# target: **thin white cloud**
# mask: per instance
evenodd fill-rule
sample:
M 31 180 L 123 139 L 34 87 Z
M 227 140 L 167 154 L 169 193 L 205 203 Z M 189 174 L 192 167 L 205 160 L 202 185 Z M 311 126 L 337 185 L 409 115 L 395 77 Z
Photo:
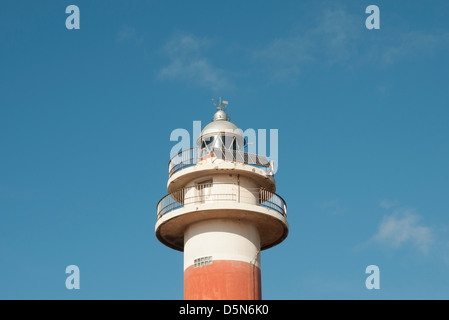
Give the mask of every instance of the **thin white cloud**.
M 396 200 L 384 200 L 386 199 L 379 201 L 379 206 L 385 209 L 389 209 L 393 207 L 396 207 L 400 205 L 400 202 Z
M 204 50 L 211 45 L 209 40 L 205 38 L 200 38 L 190 34 L 178 34 L 168 41 L 163 48 L 162 51 L 170 60 L 169 64 L 160 70 L 158 77 L 162 80 L 182 81 L 195 84 L 199 86 L 207 88 L 217 92 L 221 90 L 228 90 L 231 86 L 223 70 L 213 65 L 211 61 L 204 55 Z
M 326 8 L 320 15 L 317 24 L 311 28 L 305 29 L 301 29 L 301 33 L 288 37 L 279 37 L 269 42 L 267 46 L 257 51 L 253 55 L 254 58 L 265 63 L 271 73 L 277 78 L 283 78 L 287 79 L 298 76 L 305 65 L 318 61 L 322 63 L 329 64 L 351 60 L 357 48 L 355 40 L 359 37 L 360 29 L 357 25 L 358 21 L 357 17 L 348 13 L 344 10 L 339 8 L 333 9 Z
M 312 53 L 312 49 L 313 43 L 306 37 L 297 36 L 299 37 L 283 38 L 276 39 L 269 43 L 269 45 L 261 50 L 257 51 L 254 56 L 257 60 L 266 61 L 269 68 L 273 73 L 276 78 L 287 78 L 294 77 L 300 74 L 302 66 L 306 63 L 313 62 L 315 58 Z
M 265 46 L 253 53 L 254 60 L 264 63 L 262 69 L 269 71 L 274 78 L 289 80 L 300 75 L 305 66 L 318 63 L 322 65 L 342 64 L 350 68 L 358 65 L 373 64 L 385 67 L 407 58 L 411 59 L 428 58 L 449 48 L 449 33 L 433 32 L 413 32 L 391 31 L 387 33 L 380 31 L 371 31 L 366 29 L 363 15 L 350 13 L 343 8 L 329 6 L 317 15 L 316 23 L 308 26 L 295 27 L 296 33 L 292 29 L 289 36 L 281 36 L 269 41 Z M 377 32 L 377 36 L 366 39 Z
M 354 15 L 341 8 L 326 8 L 320 17 L 318 24 L 309 34 L 317 43 L 317 49 L 325 56 L 327 63 L 332 63 L 350 60 L 357 52 L 357 46 L 356 41 L 360 38 L 362 29 L 360 26 L 360 20 L 359 16 Z
M 346 212 L 346 209 L 342 207 L 341 206 L 338 201 L 334 200 L 330 200 L 332 201 L 326 201 L 321 204 L 321 207 L 331 214 L 338 215 L 343 213 Z
M 422 224 L 420 215 L 412 209 L 406 208 L 398 208 L 390 215 L 384 217 L 379 225 L 377 233 L 374 235 L 372 239 L 377 242 L 395 249 L 397 249 L 407 244 L 410 244 L 417 248 L 423 253 L 427 253 L 434 242 L 434 237 L 433 230 L 429 227 Z
M 123 26 L 118 32 L 116 36 L 116 40 L 119 42 L 132 42 L 138 44 L 142 44 L 143 42 L 143 37 L 137 35 L 135 28 L 134 28 L 127 26 Z
M 381 55 L 381 63 L 384 65 L 388 65 L 396 62 L 406 57 L 424 56 L 429 57 L 436 53 L 442 48 L 447 48 L 449 45 L 449 33 L 433 33 L 411 32 L 401 34 L 398 38 L 396 38 L 393 44 L 387 45 L 384 47 Z

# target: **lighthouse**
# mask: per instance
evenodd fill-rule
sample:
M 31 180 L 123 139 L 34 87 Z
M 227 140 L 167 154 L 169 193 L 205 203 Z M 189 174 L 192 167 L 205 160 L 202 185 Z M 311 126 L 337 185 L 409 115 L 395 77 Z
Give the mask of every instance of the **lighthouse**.
M 217 108 L 212 121 L 204 127 L 197 141 L 197 146 L 180 152 L 169 161 L 168 170 L 167 195 L 161 199 L 157 205 L 157 221 L 155 227 L 155 234 L 159 241 L 168 247 L 184 252 L 184 300 L 261 300 L 261 251 L 272 247 L 282 242 L 288 236 L 287 207 L 285 201 L 276 192 L 273 164 L 264 156 L 246 152 L 247 143 L 241 130 L 233 123 L 224 109 L 228 103 L 220 99 L 216 102 Z

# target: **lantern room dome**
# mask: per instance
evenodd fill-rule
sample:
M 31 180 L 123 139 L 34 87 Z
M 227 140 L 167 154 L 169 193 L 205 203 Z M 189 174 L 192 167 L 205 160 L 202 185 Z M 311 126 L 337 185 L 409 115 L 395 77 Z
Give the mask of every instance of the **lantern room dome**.
M 223 137 L 225 136 L 229 137 L 233 137 L 237 140 L 238 148 L 239 149 L 243 148 L 244 142 L 243 131 L 230 121 L 228 116 L 223 110 L 219 110 L 214 114 L 213 121 L 206 125 L 202 131 L 199 138 L 198 137 L 197 144 L 202 147 L 202 141 L 211 142 L 219 137 Z M 220 146 L 214 143 L 214 147 L 218 147 Z

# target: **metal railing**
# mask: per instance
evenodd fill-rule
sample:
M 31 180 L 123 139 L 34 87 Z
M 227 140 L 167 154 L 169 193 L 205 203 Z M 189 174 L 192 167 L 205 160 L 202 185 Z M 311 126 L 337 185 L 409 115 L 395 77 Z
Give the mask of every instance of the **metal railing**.
M 241 187 L 236 184 L 218 184 L 208 183 L 206 184 L 187 187 L 177 190 L 167 195 L 160 200 L 157 205 L 157 220 L 167 213 L 190 204 L 203 204 L 220 202 L 225 201 L 230 201 L 240 203 L 254 204 L 260 206 L 273 210 L 286 217 L 287 209 L 285 201 L 278 195 L 263 188 L 242 189 L 247 193 L 251 193 L 251 197 L 249 197 L 244 195 L 237 189 Z M 218 185 L 225 186 L 225 192 L 215 191 L 213 187 Z
M 202 149 L 198 147 L 194 147 L 180 152 L 169 161 L 169 175 L 170 177 L 175 173 L 187 167 L 195 165 L 201 161 L 211 157 L 213 157 L 227 161 L 247 164 L 262 168 L 269 172 L 270 168 L 270 164 L 268 159 L 264 156 L 245 152 L 237 150 L 233 150 L 218 148 L 213 148 L 212 150 Z

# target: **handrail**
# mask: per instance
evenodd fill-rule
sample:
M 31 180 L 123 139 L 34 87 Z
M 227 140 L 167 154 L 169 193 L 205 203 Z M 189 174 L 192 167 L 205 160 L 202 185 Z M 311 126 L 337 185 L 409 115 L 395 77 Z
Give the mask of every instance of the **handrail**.
M 233 150 L 218 148 L 213 148 L 212 150 L 202 149 L 198 147 L 194 147 L 180 152 L 171 158 L 168 165 L 169 169 L 169 178 L 175 173 L 187 167 L 192 166 L 209 157 L 215 157 L 227 161 L 247 164 L 263 168 L 267 171 L 270 167 L 269 160 L 264 156 L 245 152 L 238 150 Z
M 250 191 L 253 197 L 247 197 L 236 191 L 231 188 L 226 188 L 226 193 L 218 192 L 212 188 L 207 188 L 208 192 L 204 192 L 204 189 L 197 186 L 190 186 L 175 191 L 163 197 L 157 204 L 157 220 L 167 213 L 190 204 L 197 204 L 214 203 L 224 201 L 241 202 L 239 203 L 255 204 L 275 211 L 284 216 L 286 216 L 287 208 L 285 201 L 278 195 L 263 188 L 258 188 L 244 189 Z M 221 185 L 236 186 L 236 184 L 224 183 L 210 183 L 207 187 L 211 187 L 215 185 Z M 190 191 L 193 190 L 193 195 Z

